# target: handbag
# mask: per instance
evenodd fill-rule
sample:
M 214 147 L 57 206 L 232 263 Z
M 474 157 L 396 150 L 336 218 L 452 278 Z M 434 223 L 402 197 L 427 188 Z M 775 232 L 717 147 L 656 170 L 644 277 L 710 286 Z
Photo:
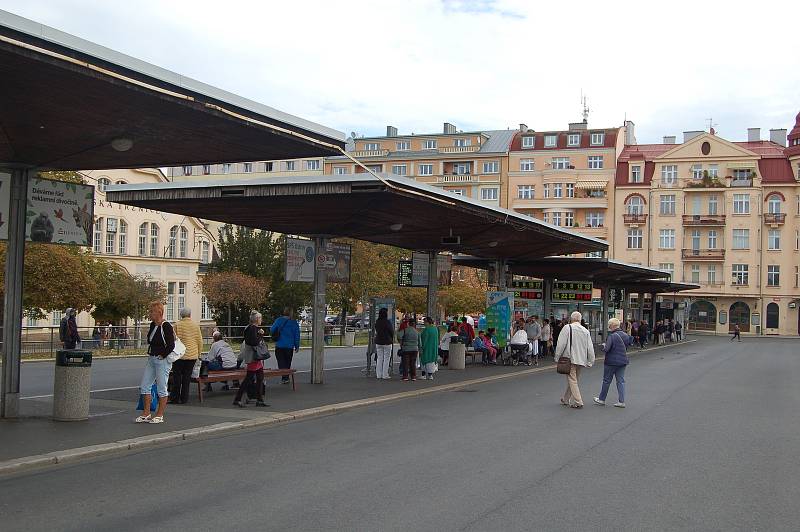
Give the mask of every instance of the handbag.
M 182 357 L 186 352 L 186 347 L 183 343 L 173 331 L 174 341 L 174 350 L 165 357 L 167 362 L 171 364 Z M 158 326 L 164 343 L 166 346 L 166 341 L 164 336 L 162 324 Z
M 558 374 L 563 374 L 567 375 L 570 374 L 571 368 L 571 358 L 563 355 L 559 357 L 557 362 L 556 369 Z M 569 352 L 571 355 L 572 335 L 572 327 L 568 325 L 569 329 Z
M 261 361 L 269 359 L 271 355 L 265 342 L 263 340 L 256 346 L 254 347 L 250 346 L 254 349 L 253 360 L 256 361 Z

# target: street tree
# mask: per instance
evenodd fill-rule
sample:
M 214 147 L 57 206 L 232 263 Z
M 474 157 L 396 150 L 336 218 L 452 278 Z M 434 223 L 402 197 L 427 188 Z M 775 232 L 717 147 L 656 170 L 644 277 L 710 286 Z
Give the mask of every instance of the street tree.
M 227 317 L 226 324 L 230 330 L 234 316 L 238 317 L 245 314 L 249 315 L 250 311 L 263 305 L 267 297 L 268 286 L 263 280 L 241 272 L 230 270 L 210 273 L 200 279 L 196 288 L 205 295 L 210 306 L 218 313 L 217 317 L 219 322 L 223 316 Z

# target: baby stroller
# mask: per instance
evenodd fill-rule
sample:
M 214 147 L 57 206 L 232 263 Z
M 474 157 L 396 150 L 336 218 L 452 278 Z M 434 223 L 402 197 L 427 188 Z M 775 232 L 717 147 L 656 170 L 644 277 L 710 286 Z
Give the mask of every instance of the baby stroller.
M 508 354 L 503 357 L 503 364 L 515 366 L 526 363 L 531 355 L 532 351 L 531 347 L 529 343 L 523 344 L 509 344 L 509 348 Z

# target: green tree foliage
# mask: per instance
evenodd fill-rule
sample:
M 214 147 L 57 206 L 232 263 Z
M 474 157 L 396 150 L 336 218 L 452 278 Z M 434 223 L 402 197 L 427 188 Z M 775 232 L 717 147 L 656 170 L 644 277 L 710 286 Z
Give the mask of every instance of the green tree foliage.
M 461 315 L 485 311 L 487 286 L 484 272 L 471 268 L 455 266 L 451 285 L 441 289 L 438 295 L 439 305 L 446 315 Z
M 94 307 L 91 312 L 96 321 L 118 323 L 129 317 L 138 321 L 145 317 L 149 303 L 156 300 L 163 301 L 165 296 L 165 292 L 163 284 L 159 282 L 153 282 L 149 277 L 143 276 L 136 277 L 132 276 L 121 266 L 116 263 L 102 259 L 87 258 L 87 267 L 97 286 L 96 295 L 94 299 Z
M 49 171 L 45 172 L 39 172 L 37 175 L 39 178 L 79 184 L 84 184 L 87 182 L 80 173 L 72 171 Z
M 212 308 L 232 312 L 234 308 L 244 311 L 262 306 L 266 299 L 268 290 L 264 282 L 250 275 L 237 271 L 223 271 L 210 273 L 199 280 L 199 288 L 205 295 Z

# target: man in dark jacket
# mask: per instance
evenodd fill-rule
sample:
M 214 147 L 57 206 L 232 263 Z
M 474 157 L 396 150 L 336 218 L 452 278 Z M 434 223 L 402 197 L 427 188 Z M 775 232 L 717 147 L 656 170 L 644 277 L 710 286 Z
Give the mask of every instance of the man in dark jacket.
M 388 310 L 382 307 L 379 311 L 379 315 L 374 327 L 375 333 L 376 361 L 376 375 L 377 379 L 390 379 L 389 370 L 391 360 L 394 335 L 394 329 L 391 322 L 388 318 Z
M 78 330 L 76 319 L 77 311 L 73 308 L 68 309 L 68 314 L 65 334 L 64 337 L 64 349 L 74 349 L 77 347 L 77 343 L 81 341 Z
M 624 372 L 629 361 L 626 351 L 628 346 L 633 343 L 633 339 L 623 331 L 619 329 L 620 323 L 618 319 L 612 318 L 608 322 L 609 332 L 606 342 L 600 345 L 605 354 L 604 365 L 604 373 L 601 391 L 598 397 L 593 398 L 595 403 L 604 407 L 605 402 L 612 379 L 615 379 L 618 393 L 618 402 L 613 405 L 620 408 L 625 408 Z

